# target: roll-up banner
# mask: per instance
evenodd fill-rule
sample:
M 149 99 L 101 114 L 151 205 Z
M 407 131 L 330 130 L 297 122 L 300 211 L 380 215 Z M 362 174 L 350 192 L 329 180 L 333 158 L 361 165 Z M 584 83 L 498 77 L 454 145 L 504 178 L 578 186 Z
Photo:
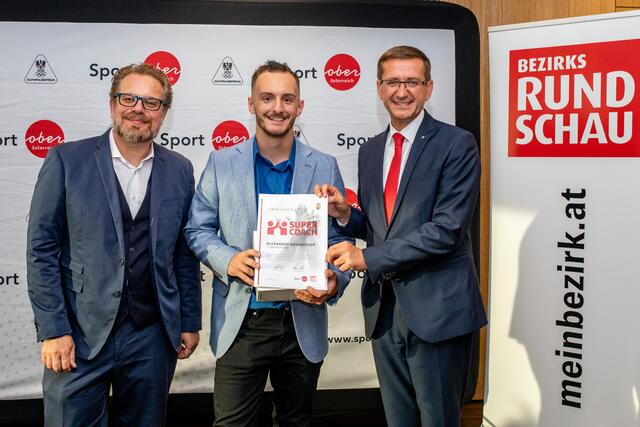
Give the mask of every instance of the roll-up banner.
M 640 229 L 637 222 L 640 202 L 640 12 L 629 12 L 490 28 L 489 33 L 491 113 L 491 209 L 490 318 L 487 386 L 484 426 L 628 426 L 640 424 L 640 341 L 637 337 L 640 300 Z

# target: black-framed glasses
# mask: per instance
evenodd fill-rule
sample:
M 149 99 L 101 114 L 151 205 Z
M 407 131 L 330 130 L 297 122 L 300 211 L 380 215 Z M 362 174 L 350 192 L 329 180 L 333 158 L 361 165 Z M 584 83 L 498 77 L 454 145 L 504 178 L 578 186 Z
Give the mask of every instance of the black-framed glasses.
M 116 93 L 113 97 L 118 99 L 119 105 L 126 107 L 134 107 L 140 100 L 144 109 L 151 111 L 157 111 L 164 104 L 163 100 L 151 97 L 143 97 L 131 94 L 125 93 Z
M 414 89 L 422 85 L 426 85 L 427 81 L 426 80 L 410 79 L 406 80 L 390 79 L 385 80 L 381 80 L 381 84 L 382 83 L 390 88 L 399 88 L 401 84 L 404 84 L 406 88 Z

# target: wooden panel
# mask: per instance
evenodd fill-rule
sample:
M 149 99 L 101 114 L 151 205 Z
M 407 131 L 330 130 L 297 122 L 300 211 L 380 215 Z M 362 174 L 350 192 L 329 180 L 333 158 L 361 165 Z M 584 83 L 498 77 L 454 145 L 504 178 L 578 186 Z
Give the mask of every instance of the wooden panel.
M 622 8 L 627 7 L 636 8 L 640 8 L 640 0 L 615 0 L 615 5 L 618 9 L 618 7 Z
M 480 45 L 481 55 L 480 62 L 481 134 L 480 148 L 482 165 L 480 212 L 480 265 L 481 269 L 480 274 L 481 289 L 485 306 L 487 305 L 488 291 L 489 221 L 490 199 L 489 183 L 490 169 L 489 88 L 488 40 L 487 28 L 493 26 L 602 13 L 608 13 L 617 11 L 617 6 L 626 10 L 627 3 L 633 3 L 640 8 L 640 0 L 482 0 L 450 0 L 450 2 L 466 7 L 474 13 L 478 21 L 480 33 Z M 486 328 L 481 331 L 481 349 L 479 378 L 474 399 L 483 400 L 484 394 L 486 355 Z

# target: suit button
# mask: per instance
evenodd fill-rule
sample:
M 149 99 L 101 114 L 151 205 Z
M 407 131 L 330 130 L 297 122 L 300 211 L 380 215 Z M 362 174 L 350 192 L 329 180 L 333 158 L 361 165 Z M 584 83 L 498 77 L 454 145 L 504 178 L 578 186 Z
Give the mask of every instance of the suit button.
M 135 248 L 134 247 L 130 247 L 129 250 L 129 252 L 133 253 L 135 250 Z
M 120 298 L 121 296 L 121 292 L 119 291 L 114 292 L 112 295 L 116 298 Z
M 124 259 L 120 259 L 119 262 L 120 265 L 124 265 L 125 263 Z

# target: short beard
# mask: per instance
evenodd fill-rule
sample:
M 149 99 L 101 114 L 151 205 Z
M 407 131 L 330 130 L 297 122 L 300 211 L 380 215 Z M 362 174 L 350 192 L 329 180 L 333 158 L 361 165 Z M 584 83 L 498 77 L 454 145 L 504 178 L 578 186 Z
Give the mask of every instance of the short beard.
M 154 132 L 150 126 L 147 130 L 143 130 L 139 128 L 135 127 L 125 127 L 123 123 L 117 124 L 114 121 L 114 130 L 120 137 L 129 142 L 138 144 L 145 143 L 149 141 L 154 139 L 157 135 L 158 131 Z
M 286 128 L 285 127 L 282 131 L 276 132 L 269 131 L 266 126 L 263 119 L 259 117 L 256 117 L 256 123 L 259 128 L 267 135 L 271 137 L 280 137 L 285 135 L 290 132 L 294 125 L 295 119 L 291 120 Z

